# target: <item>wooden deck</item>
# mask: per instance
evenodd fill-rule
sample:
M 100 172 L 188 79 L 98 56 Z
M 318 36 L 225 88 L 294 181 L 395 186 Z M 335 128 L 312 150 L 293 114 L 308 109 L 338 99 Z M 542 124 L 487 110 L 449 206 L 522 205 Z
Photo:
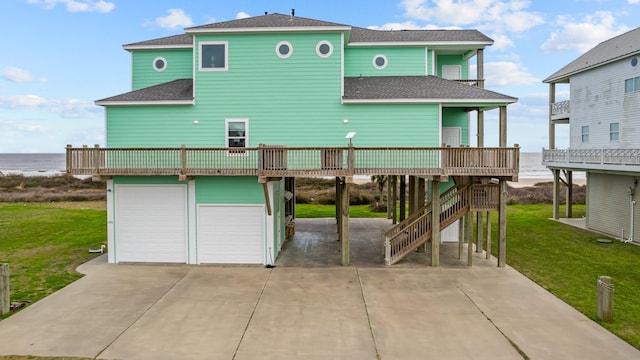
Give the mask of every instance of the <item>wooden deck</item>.
M 126 175 L 230 176 L 298 177 L 303 176 L 326 176 L 347 177 L 357 175 L 406 175 L 429 176 L 473 176 L 494 177 L 517 180 L 519 165 L 519 148 L 475 148 L 467 147 L 453 148 L 399 147 L 395 148 L 367 147 L 304 147 L 262 146 L 254 148 L 191 148 L 184 146 L 177 148 L 111 148 L 89 147 L 74 148 L 69 145 L 66 151 L 67 172 L 74 175 L 98 175 L 103 176 Z

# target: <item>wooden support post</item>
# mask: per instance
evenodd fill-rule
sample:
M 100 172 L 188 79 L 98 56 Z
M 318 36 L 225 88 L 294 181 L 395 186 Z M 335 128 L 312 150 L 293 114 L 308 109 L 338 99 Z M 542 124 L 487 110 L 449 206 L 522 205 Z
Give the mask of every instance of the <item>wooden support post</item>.
M 341 184 L 341 227 L 340 231 L 342 236 L 341 237 L 341 244 L 342 266 L 350 266 L 350 250 L 349 227 L 349 188 L 350 184 L 345 180 Z
M 458 259 L 461 259 L 463 250 L 464 236 L 465 222 L 465 218 L 463 215 L 458 222 Z
M 432 232 L 431 239 L 431 267 L 438 267 L 439 263 L 440 233 L 440 182 L 439 180 L 433 180 L 431 188 L 431 204 L 432 202 L 431 221 Z
M 555 219 L 559 219 L 559 213 L 560 191 L 560 170 L 558 169 L 553 169 L 552 171 L 554 180 L 553 181 L 553 218 Z
M 400 212 L 399 221 L 403 221 L 405 219 L 406 215 L 406 179 L 405 175 L 401 175 L 400 178 L 400 201 L 399 210 Z
M 10 281 L 9 264 L 3 262 L 0 266 L 0 315 L 8 314 L 10 310 Z
M 465 223 L 465 237 L 468 239 L 467 244 L 467 267 L 471 267 L 473 263 L 473 213 L 470 211 L 464 216 L 466 220 Z
M 572 218 L 572 209 L 573 195 L 573 191 L 572 186 L 573 188 L 572 177 L 572 171 L 570 170 L 569 169 L 566 173 L 567 186 L 566 199 L 566 210 L 565 208 L 567 218 Z
M 71 174 L 73 167 L 72 158 L 72 146 L 71 144 L 67 144 L 66 149 L 66 172 L 67 174 Z
M 416 205 L 415 207 L 416 201 L 415 193 L 416 183 L 416 177 L 414 176 L 409 176 L 408 192 L 409 194 L 408 198 L 409 206 L 409 216 L 413 215 L 416 210 Z
M 335 185 L 336 187 L 335 191 L 336 195 L 335 207 L 336 219 L 338 237 L 338 241 L 342 241 L 342 233 L 341 231 L 342 227 L 341 223 L 342 221 L 342 217 L 341 212 L 342 208 L 341 203 L 342 205 L 342 192 L 341 181 L 339 177 L 336 177 L 335 181 L 336 181 Z
M 392 200 L 391 204 L 392 208 L 392 215 L 393 219 L 392 223 L 397 225 L 398 213 L 396 206 L 398 193 L 397 194 L 397 189 L 398 177 L 394 175 L 391 179 L 393 180 L 392 184 L 393 188 L 392 191 Z
M 487 236 L 486 255 L 486 259 L 490 259 L 491 255 L 491 245 L 492 233 L 491 216 L 491 212 L 487 212 Z
M 506 213 L 507 191 L 507 184 L 504 179 L 500 179 L 499 182 L 500 199 L 499 204 L 499 218 L 498 241 L 498 267 L 506 267 Z
M 484 225 L 483 212 L 481 211 L 477 211 L 476 216 L 476 227 L 477 225 L 476 234 L 476 253 L 480 253 L 483 251 L 484 231 Z
M 387 213 L 387 219 L 391 219 L 391 213 L 392 215 L 391 208 L 391 176 L 387 176 L 386 187 L 387 185 L 387 199 L 386 203 Z
M 419 209 L 426 205 L 425 179 L 418 176 L 416 184 L 417 190 L 417 198 L 416 209 Z

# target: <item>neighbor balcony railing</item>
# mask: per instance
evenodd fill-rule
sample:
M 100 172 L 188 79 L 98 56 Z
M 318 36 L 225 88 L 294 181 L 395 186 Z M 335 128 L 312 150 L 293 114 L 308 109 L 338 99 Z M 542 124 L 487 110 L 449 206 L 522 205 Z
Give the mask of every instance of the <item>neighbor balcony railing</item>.
M 551 116 L 552 120 L 564 119 L 568 119 L 570 116 L 570 102 L 571 101 L 567 100 L 566 101 L 556 102 L 557 103 L 552 103 L 551 108 Z
M 177 148 L 113 148 L 87 147 L 75 148 L 68 146 L 66 150 L 68 173 L 76 175 L 182 175 L 186 176 L 205 175 L 210 176 L 221 175 L 225 176 L 236 175 L 277 177 L 312 176 L 394 175 L 398 174 L 443 176 L 450 175 L 475 176 L 517 177 L 519 166 L 519 148 L 472 148 L 468 147 L 444 148 L 400 147 L 396 148 L 362 147 L 293 147 L 264 145 L 256 148 L 189 148 L 185 146 Z
M 640 149 L 543 149 L 543 163 L 546 165 L 553 165 L 554 163 L 575 165 L 577 167 L 594 168 L 598 165 L 609 166 L 640 166 Z

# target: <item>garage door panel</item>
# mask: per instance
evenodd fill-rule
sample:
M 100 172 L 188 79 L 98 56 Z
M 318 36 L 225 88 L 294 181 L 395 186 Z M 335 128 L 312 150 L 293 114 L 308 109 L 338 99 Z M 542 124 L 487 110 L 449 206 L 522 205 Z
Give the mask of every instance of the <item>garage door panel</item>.
M 198 263 L 233 263 L 262 264 L 264 260 L 264 206 L 224 206 L 202 205 L 198 207 Z
M 186 188 L 182 185 L 118 185 L 116 189 L 116 209 L 115 213 L 116 243 L 116 262 L 169 262 L 186 263 Z

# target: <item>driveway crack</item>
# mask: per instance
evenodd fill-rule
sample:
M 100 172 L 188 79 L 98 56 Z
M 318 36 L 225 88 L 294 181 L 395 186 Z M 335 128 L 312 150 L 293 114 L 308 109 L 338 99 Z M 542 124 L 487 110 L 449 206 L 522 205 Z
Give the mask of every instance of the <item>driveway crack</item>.
M 189 271 L 185 272 L 178 280 L 153 302 L 133 321 L 110 342 L 101 350 L 98 353 L 93 359 L 98 359 L 98 357 L 112 345 L 126 332 L 144 316 L 161 300 L 179 284 L 193 269 L 189 269 Z
M 269 268 L 269 272 L 266 278 L 262 288 L 260 292 L 244 329 L 241 337 L 237 345 L 233 355 L 232 359 L 235 359 L 249 327 L 256 311 L 257 307 L 260 302 L 266 287 L 268 284 L 271 275 L 274 270 Z

